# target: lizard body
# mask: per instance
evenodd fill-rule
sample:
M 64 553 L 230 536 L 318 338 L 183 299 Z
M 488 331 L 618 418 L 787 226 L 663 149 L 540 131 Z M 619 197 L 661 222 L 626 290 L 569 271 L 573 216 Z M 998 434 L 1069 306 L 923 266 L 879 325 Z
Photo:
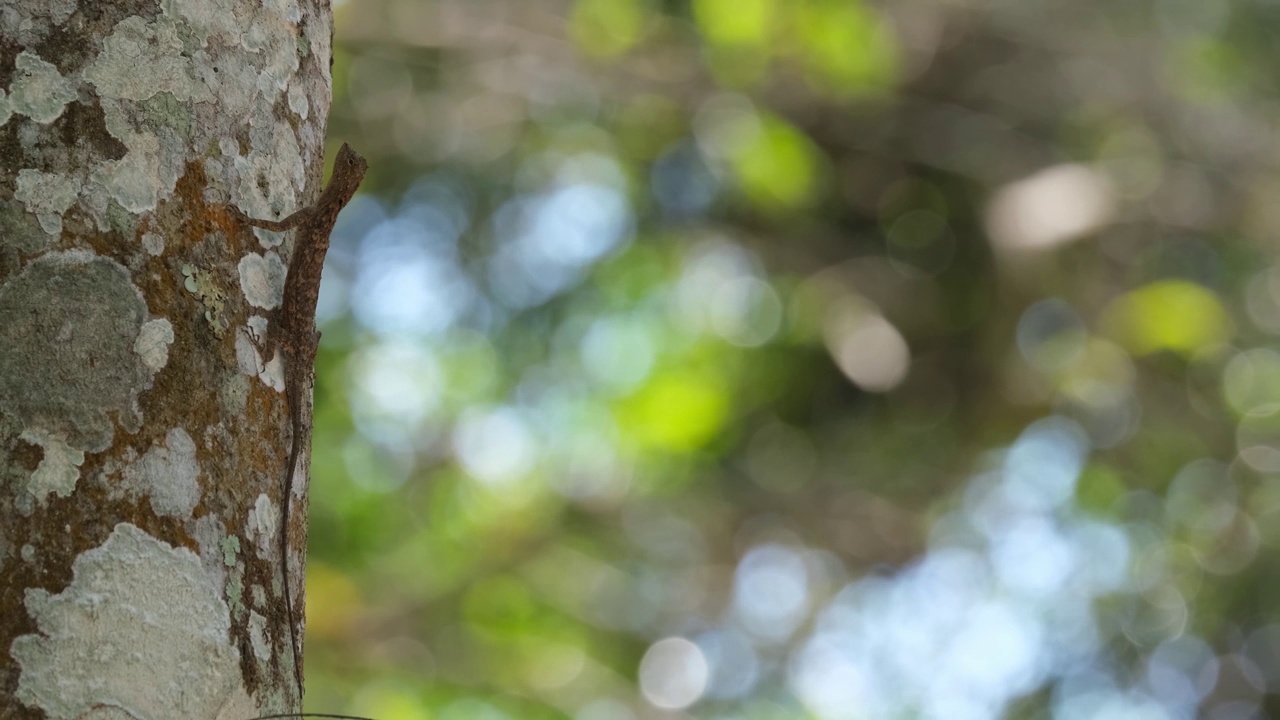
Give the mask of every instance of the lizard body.
M 303 418 L 303 397 L 314 380 L 314 364 L 320 335 L 315 326 L 315 314 L 324 259 L 330 244 L 330 236 L 339 213 L 354 195 L 367 169 L 367 161 L 344 143 L 337 156 L 331 177 L 315 203 L 278 221 L 252 219 L 233 207 L 231 212 L 247 224 L 276 232 L 296 229 L 293 252 L 288 265 L 281 308 L 271 322 L 262 349 L 267 360 L 274 349 L 279 349 L 284 359 L 284 380 L 291 430 L 290 452 L 283 481 L 282 518 L 280 541 L 284 596 L 297 681 L 301 698 L 303 684 L 302 659 L 288 570 L 288 533 L 293 485 L 293 474 L 302 448 L 309 443 L 310 430 Z

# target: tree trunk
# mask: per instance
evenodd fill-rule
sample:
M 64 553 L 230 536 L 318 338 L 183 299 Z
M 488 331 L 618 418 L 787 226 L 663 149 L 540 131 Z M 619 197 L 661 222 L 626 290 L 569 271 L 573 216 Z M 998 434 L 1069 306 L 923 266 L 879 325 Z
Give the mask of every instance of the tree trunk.
M 287 564 L 279 551 L 285 467 L 291 439 L 278 365 L 265 366 L 253 342 L 280 301 L 289 237 L 243 227 L 225 207 L 232 203 L 250 217 L 276 218 L 306 204 L 318 191 L 330 94 L 331 16 L 325 0 L 81 0 L 5 0 L 0 12 L 0 717 L 15 720 L 238 720 L 299 709 L 300 697 L 283 583 L 291 583 L 295 617 L 302 618 L 306 482 L 295 479 Z

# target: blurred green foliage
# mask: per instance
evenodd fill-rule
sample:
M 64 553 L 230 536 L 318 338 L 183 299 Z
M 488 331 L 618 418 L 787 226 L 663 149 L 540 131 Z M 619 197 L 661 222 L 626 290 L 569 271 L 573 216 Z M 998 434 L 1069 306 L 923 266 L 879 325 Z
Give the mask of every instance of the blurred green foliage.
M 714 718 L 718 720 L 934 718 L 1263 718 L 1280 709 L 1280 588 L 1271 572 L 1280 543 L 1280 268 L 1275 261 L 1279 85 L 1269 80 L 1280 13 L 1268 0 L 1146 0 L 1137 3 L 802 0 L 594 0 L 558 1 L 364 0 L 339 5 L 331 132 L 372 158 L 366 192 L 342 215 L 325 275 L 308 568 L 307 709 L 397 720 Z

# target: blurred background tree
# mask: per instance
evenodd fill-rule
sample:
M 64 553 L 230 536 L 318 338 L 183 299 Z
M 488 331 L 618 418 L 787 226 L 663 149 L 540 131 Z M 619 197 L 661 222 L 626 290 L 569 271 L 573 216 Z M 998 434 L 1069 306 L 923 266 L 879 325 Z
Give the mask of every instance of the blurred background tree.
M 340 221 L 324 283 L 308 579 L 308 709 L 397 720 L 714 718 L 718 719 L 1263 718 L 1280 708 L 1280 525 L 1280 267 L 1276 263 L 1280 175 L 1278 4 L 1270 0 L 994 0 L 682 0 L 352 0 L 339 6 L 332 136 L 370 156 L 373 176 Z

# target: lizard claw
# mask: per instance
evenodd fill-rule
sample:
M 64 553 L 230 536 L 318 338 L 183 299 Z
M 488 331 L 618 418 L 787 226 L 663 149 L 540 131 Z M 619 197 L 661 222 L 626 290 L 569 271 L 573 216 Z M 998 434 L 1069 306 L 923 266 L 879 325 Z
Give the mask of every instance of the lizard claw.
M 259 378 L 272 389 L 283 392 L 285 388 L 284 358 L 281 349 L 277 348 L 269 355 L 264 354 L 259 356 Z

